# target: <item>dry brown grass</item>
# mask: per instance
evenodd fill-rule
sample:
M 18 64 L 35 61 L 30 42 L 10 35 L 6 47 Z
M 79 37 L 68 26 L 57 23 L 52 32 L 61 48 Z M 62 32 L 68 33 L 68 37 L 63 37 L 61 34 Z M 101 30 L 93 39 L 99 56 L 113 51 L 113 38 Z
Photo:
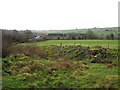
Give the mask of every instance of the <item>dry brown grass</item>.
M 19 55 L 24 54 L 27 56 L 38 56 L 44 58 L 46 57 L 46 53 L 39 47 L 36 45 L 25 45 L 27 46 L 23 45 L 14 45 L 9 48 L 9 53 L 12 55 L 16 55 L 21 54 Z
M 74 65 L 76 68 L 83 69 L 84 68 L 89 69 L 88 65 L 83 63 L 84 62 L 79 61 L 79 62 L 74 63 Z
M 64 69 L 68 69 L 72 67 L 72 64 L 69 62 L 60 62 L 62 63 L 58 64 L 58 67 Z
M 95 85 L 96 88 L 116 88 L 118 85 L 115 83 L 118 83 L 118 76 L 116 75 L 108 75 L 103 78 L 105 79 L 99 80 L 97 81 Z M 114 86 L 115 87 L 113 87 L 113 86 Z
M 74 75 L 78 75 L 82 76 L 86 74 L 86 72 L 78 69 L 74 71 L 73 74 Z
M 107 64 L 106 66 L 107 68 L 111 68 L 120 66 L 118 62 L 114 62 L 110 64 Z
M 38 61 L 40 60 L 36 60 L 30 61 L 32 60 L 28 61 L 19 61 L 15 63 L 14 64 L 11 68 L 12 70 L 12 74 L 17 75 L 15 74 L 29 73 L 33 73 L 39 70 L 45 66 Z
M 24 66 L 26 67 L 21 68 L 19 72 L 20 74 L 23 73 L 30 73 L 31 71 L 30 67 L 28 66 Z
M 40 64 L 39 60 L 34 60 L 33 62 L 32 60 L 30 67 L 33 68 L 38 68 L 42 66 L 42 64 Z

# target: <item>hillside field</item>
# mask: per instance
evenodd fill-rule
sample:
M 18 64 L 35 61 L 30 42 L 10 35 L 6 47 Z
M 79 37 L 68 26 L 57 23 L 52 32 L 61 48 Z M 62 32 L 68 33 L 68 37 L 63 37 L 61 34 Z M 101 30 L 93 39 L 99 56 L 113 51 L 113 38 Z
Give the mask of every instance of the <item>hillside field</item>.
M 81 34 L 85 33 L 89 30 L 93 31 L 94 33 L 95 34 L 99 36 L 101 36 L 105 37 L 106 35 L 110 35 L 112 33 L 116 36 L 118 36 L 119 31 L 118 33 L 118 27 L 111 27 L 109 28 L 96 28 L 82 29 L 76 29 L 62 30 L 50 30 L 46 31 L 44 30 L 39 32 L 42 33 L 59 33 L 63 34 L 68 33 L 81 33 Z

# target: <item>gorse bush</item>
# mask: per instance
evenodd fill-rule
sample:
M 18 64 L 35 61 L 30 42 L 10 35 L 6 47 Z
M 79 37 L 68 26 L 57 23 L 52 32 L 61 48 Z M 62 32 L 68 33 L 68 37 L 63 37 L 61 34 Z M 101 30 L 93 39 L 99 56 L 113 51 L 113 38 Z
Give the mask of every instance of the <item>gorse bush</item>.
M 19 74 L 28 73 L 32 73 L 36 72 L 40 70 L 43 70 L 44 69 L 44 65 L 42 64 L 37 60 L 32 60 L 34 61 L 30 60 L 28 61 L 19 61 L 15 63 L 11 66 L 12 71 L 10 72 L 13 74 Z
M 2 75 L 4 75 L 11 74 L 10 67 L 12 66 L 13 62 L 12 62 L 7 59 L 2 59 Z
M 117 88 L 119 84 L 118 81 L 118 76 L 117 75 L 111 76 L 113 75 L 108 75 L 104 77 L 105 78 L 101 80 L 103 81 L 99 80 L 97 81 L 96 86 L 98 88 Z
M 102 47 L 97 48 L 93 48 L 78 46 L 54 46 L 38 47 L 34 45 L 27 45 L 21 44 L 23 45 L 18 44 L 18 45 L 11 46 L 9 50 L 9 56 L 3 59 L 2 63 L 3 65 L 3 71 L 2 69 L 3 75 L 3 87 L 14 88 L 18 87 L 34 89 L 41 88 L 69 88 L 67 87 L 74 88 L 117 88 L 119 87 L 117 79 L 118 70 L 119 65 L 117 62 L 117 51 L 115 50 L 102 48 Z
M 29 66 L 26 66 L 22 67 L 18 73 L 30 73 L 31 70 Z
M 41 47 L 41 48 L 35 45 L 14 45 L 12 46 L 11 46 L 9 51 L 10 55 L 14 55 L 13 56 L 20 54 L 18 55 L 23 55 L 31 57 L 38 57 L 43 58 L 48 60 L 61 61 L 65 61 L 74 60 L 83 61 L 87 59 L 93 60 L 90 62 L 95 63 L 111 63 L 115 60 L 114 59 L 118 58 L 118 57 L 115 50 L 114 53 L 112 50 L 103 48 L 101 47 L 92 49 L 88 47 L 76 46 L 57 46 Z
M 40 48 L 35 45 L 25 45 L 27 46 L 23 45 L 13 45 L 15 46 L 11 46 L 9 50 L 9 53 L 12 55 L 16 55 L 21 54 L 19 55 L 24 54 L 27 56 L 32 56 L 30 57 L 35 56 L 45 58 L 46 56 L 45 52 Z
M 108 68 L 119 67 L 120 65 L 120 63 L 118 62 L 112 62 L 111 64 L 107 64 L 106 67 Z
M 86 74 L 86 72 L 78 69 L 74 71 L 73 74 L 74 75 L 78 75 L 82 76 Z

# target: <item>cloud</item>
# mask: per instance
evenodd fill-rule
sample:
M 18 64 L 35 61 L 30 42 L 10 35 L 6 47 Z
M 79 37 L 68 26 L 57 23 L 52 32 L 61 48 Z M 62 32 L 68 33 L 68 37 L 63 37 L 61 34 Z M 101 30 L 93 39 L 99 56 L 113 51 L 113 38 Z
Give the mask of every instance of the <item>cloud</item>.
M 1 11 L 0 18 L 0 28 L 15 29 L 30 29 L 34 30 L 34 29 L 38 30 L 55 29 L 62 29 L 79 28 L 98 27 L 110 27 L 117 26 L 118 16 L 118 0 L 76 0 L 1 0 L 0 3 L 0 13 Z

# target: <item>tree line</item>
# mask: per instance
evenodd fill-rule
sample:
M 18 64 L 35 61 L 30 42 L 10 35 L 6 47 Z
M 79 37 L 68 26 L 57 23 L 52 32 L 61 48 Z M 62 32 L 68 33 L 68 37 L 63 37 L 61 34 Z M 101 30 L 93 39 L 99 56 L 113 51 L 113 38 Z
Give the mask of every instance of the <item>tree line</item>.
M 88 39 L 92 39 L 105 40 L 111 40 L 120 39 L 119 35 L 117 35 L 117 36 L 112 33 L 108 34 L 104 36 L 103 35 L 99 35 L 95 33 L 91 30 L 89 30 L 85 33 L 68 33 L 64 34 L 58 33 L 49 33 L 48 36 L 45 37 L 48 39 L 54 39 L 58 40 L 61 39 L 66 40 L 64 39 L 71 40 L 76 40 L 85 39 L 83 40 Z
M 0 32 L 1 30 L 2 35 L 1 39 L 2 37 L 2 57 L 3 57 L 7 56 L 9 52 L 9 48 L 12 44 L 19 43 L 29 42 L 29 39 L 33 38 L 33 33 L 29 30 L 22 31 L 12 30 L 5 30 L 1 29 Z

